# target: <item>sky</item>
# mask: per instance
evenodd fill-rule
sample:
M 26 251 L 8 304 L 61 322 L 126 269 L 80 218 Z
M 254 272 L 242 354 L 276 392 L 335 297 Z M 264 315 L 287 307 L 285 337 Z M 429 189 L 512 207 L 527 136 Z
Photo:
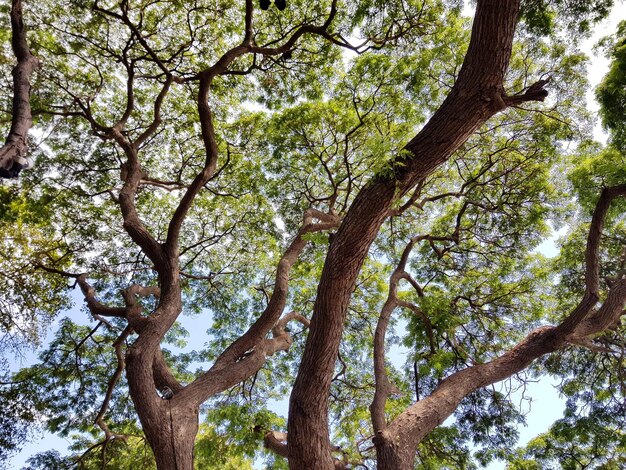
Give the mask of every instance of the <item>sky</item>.
M 554 421 L 562 416 L 564 405 L 553 383 L 548 377 L 539 382 L 529 383 L 523 395 L 520 391 L 514 395 L 514 401 L 518 400 L 524 410 L 528 410 L 526 426 L 519 429 L 520 433 L 519 445 L 522 445 L 532 438 L 547 430 Z M 588 76 L 591 86 L 587 96 L 588 108 L 595 113 L 599 108 L 593 96 L 593 89 L 601 80 L 608 69 L 609 60 L 602 56 L 594 53 L 593 46 L 603 37 L 614 32 L 619 21 L 626 20 L 626 5 L 619 1 L 610 16 L 596 27 L 593 35 L 581 44 L 581 50 L 591 57 L 588 69 Z M 29 457 L 38 452 L 57 448 L 62 453 L 71 444 L 69 440 L 47 433 L 43 433 L 24 446 L 21 452 L 13 457 L 9 463 L 9 468 L 19 470 Z M 198 333 L 189 338 L 189 344 L 192 348 L 195 343 L 201 347 L 205 340 L 204 332 L 210 325 L 200 327 L 196 324 L 191 328 L 184 324 L 194 320 L 183 318 L 183 324 L 192 333 Z M 539 247 L 539 251 L 548 257 L 557 255 L 556 240 L 560 234 L 556 233 Z M 84 313 L 79 308 L 82 302 L 78 301 L 75 308 L 67 315 L 78 321 L 84 321 Z M 27 365 L 36 359 L 35 354 L 30 354 L 14 363 L 17 368 Z M 604 142 L 606 138 L 598 121 L 594 130 L 595 139 Z M 286 402 L 276 402 L 276 412 L 285 416 L 287 411 Z M 492 470 L 504 470 L 505 466 L 504 462 L 494 462 L 486 468 Z M 404 352 L 396 351 L 396 361 L 404 363 Z M 530 397 L 530 402 L 523 400 Z M 474 14 L 470 9 L 469 14 Z

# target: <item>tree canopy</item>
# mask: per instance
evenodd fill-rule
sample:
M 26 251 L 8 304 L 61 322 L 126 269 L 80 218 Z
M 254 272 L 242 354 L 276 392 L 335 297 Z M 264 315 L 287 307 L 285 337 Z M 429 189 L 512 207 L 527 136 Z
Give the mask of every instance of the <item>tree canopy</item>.
M 263 460 L 265 468 L 318 469 L 471 469 L 499 458 L 512 468 L 622 468 L 626 454 L 624 308 L 626 300 L 625 24 L 603 42 L 612 66 L 596 93 L 610 138 L 607 146 L 591 141 L 592 119 L 585 107 L 586 59 L 576 45 L 613 6 L 611 0 L 477 0 L 473 20 L 464 15 L 463 2 L 450 0 L 279 1 L 225 0 L 77 0 L 13 2 L 0 8 L 1 129 L 8 138 L 0 151 L 0 233 L 0 346 L 7 355 L 40 345 L 46 331 L 52 331 L 35 364 L 1 376 L 0 462 L 17 450 L 34 428 L 73 437 L 69 456 L 52 450 L 32 456 L 29 469 L 64 468 L 246 469 Z M 567 400 L 565 416 L 524 448 L 514 448 L 524 416 L 512 395 L 530 379 L 552 375 Z M 548 259 L 536 249 L 558 227 L 568 228 L 557 257 Z M 205 331 L 201 341 L 188 346 L 189 328 Z M 290 396 L 288 417 L 276 413 L 276 403 Z M 80 316 L 63 316 L 72 306 L 82 305 Z

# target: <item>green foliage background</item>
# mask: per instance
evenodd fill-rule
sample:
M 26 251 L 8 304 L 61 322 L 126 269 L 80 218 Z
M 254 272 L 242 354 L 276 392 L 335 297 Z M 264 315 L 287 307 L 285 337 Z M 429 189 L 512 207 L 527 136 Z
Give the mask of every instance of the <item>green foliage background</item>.
M 404 283 L 398 296 L 418 308 L 396 311 L 388 349 L 407 351 L 406 365 L 390 360 L 388 372 L 397 390 L 385 410 L 391 418 L 434 389 L 444 377 L 469 365 L 490 360 L 520 340 L 530 329 L 562 319 L 581 294 L 584 244 L 590 213 L 602 187 L 625 182 L 624 131 L 624 24 L 606 44 L 613 63 L 597 94 L 611 139 L 606 147 L 590 141 L 591 120 L 585 107 L 586 59 L 574 42 L 609 11 L 612 1 L 526 1 L 505 86 L 511 95 L 550 75 L 549 100 L 508 110 L 491 120 L 419 187 L 415 203 L 385 224 L 361 273 L 350 306 L 331 396 L 333 442 L 340 446 L 348 460 L 373 464 L 369 407 L 373 395 L 372 340 L 391 273 L 410 237 L 431 236 L 416 246 L 408 267 L 421 292 Z M 251 324 L 265 305 L 279 257 L 296 232 L 307 207 L 342 214 L 372 175 L 392 171 L 389 162 L 441 103 L 454 82 L 469 39 L 470 20 L 464 17 L 458 1 L 341 2 L 335 30 L 346 37 L 379 39 L 398 26 L 404 33 L 396 40 L 359 54 L 347 54 L 316 37 L 308 37 L 286 57 L 241 57 L 232 67 L 238 72 L 217 78 L 210 97 L 220 149 L 220 170 L 199 195 L 182 230 L 181 263 L 185 313 L 206 331 L 205 347 L 189 349 L 181 321 L 168 334 L 162 348 L 178 379 L 187 384 Z M 50 270 L 88 273 L 100 301 L 121 306 L 120 291 L 132 283 L 155 285 L 153 266 L 125 234 L 117 201 L 123 157 L 114 144 L 99 137 L 77 113 L 87 105 L 99 126 L 109 126 L 125 112 L 127 64 L 133 63 L 135 107 L 127 122 L 128 136 L 137 137 L 151 123 L 153 103 L 165 80 L 159 66 L 118 18 L 93 11 L 90 1 L 27 2 L 30 46 L 43 63 L 32 88 L 35 123 L 31 151 L 37 167 L 0 187 L 0 330 L 6 354 L 39 345 L 49 327 L 54 331 L 35 364 L 3 377 L 0 387 L 0 460 L 20 447 L 32 426 L 73 438 L 69 456 L 52 450 L 32 457 L 29 468 L 116 468 L 155 468 L 123 381 L 116 388 L 106 420 L 113 432 L 129 436 L 95 448 L 103 436 L 92 426 L 116 363 L 111 345 L 125 325 L 121 322 L 97 323 L 85 310 L 80 322 L 63 316 L 77 296 L 70 282 Z M 611 353 L 568 349 L 532 367 L 528 377 L 553 374 L 568 402 L 565 417 L 522 449 L 514 449 L 523 416 L 509 394 L 489 388 L 468 396 L 455 413 L 455 421 L 432 432 L 419 448 L 417 469 L 474 468 L 500 457 L 513 469 L 576 468 L 583 461 L 595 468 L 622 468 L 624 456 L 623 328 L 597 339 Z M 292 349 L 270 358 L 255 377 L 205 404 L 196 447 L 196 468 L 249 469 L 255 459 L 263 459 L 267 468 L 286 469 L 285 462 L 262 448 L 264 431 L 285 429 L 285 420 L 270 409 L 290 392 L 307 331 L 294 325 Z M 127 1 L 128 12 L 163 62 L 182 79 L 192 77 L 242 40 L 243 3 L 228 0 L 158 1 Z M 195 100 L 195 82 L 173 85 L 165 101 L 160 130 L 140 147 L 141 165 L 155 184 L 141 187 L 136 203 L 144 224 L 162 242 L 183 188 L 204 164 Z M 288 308 L 309 317 L 331 233 L 315 234 L 292 271 Z M 286 12 L 255 12 L 255 41 L 270 44 L 299 24 L 323 19 L 331 2 L 290 1 Z M 603 280 L 624 271 L 624 202 L 613 207 L 602 248 Z M 11 58 L 7 6 L 0 7 L 1 130 L 9 126 Z M 550 233 L 550 227 L 570 227 L 557 259 L 545 259 L 535 249 Z M 99 5 L 114 12 L 118 4 L 104 0 Z

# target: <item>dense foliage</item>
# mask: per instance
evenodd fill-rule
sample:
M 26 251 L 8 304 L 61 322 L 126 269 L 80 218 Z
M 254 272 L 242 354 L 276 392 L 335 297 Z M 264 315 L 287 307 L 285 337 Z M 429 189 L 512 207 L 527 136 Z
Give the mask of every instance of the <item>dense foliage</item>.
M 35 121 L 29 148 L 37 166 L 0 185 L 0 345 L 7 356 L 41 345 L 38 362 L 2 377 L 0 388 L 0 461 L 21 447 L 31 428 L 73 437 L 68 456 L 51 450 L 32 457 L 29 468 L 157 468 L 131 399 L 122 359 L 139 334 L 118 311 L 138 305 L 145 319 L 159 310 L 159 296 L 131 296 L 131 286 L 162 287 L 160 267 L 128 231 L 128 211 L 123 202 L 131 173 L 140 174 L 133 204 L 145 229 L 163 247 L 170 241 L 173 221 L 198 175 L 207 175 L 207 124 L 198 110 L 201 76 L 241 43 L 246 34 L 246 1 L 65 0 L 24 3 L 30 48 L 42 65 L 33 78 L 31 101 Z M 386 344 L 386 372 L 392 389 L 383 411 L 390 420 L 434 391 L 450 374 L 501 356 L 535 328 L 559 322 L 574 308 L 585 288 L 585 244 L 591 216 L 603 188 L 626 184 L 625 135 L 626 26 L 622 25 L 610 41 L 611 69 L 597 93 L 611 138 L 606 147 L 590 141 L 590 119 L 585 108 L 586 60 L 575 43 L 610 10 L 612 1 L 524 1 L 504 87 L 512 97 L 547 79 L 546 102 L 522 102 L 494 116 L 453 153 L 452 157 L 397 200 L 370 249 L 351 297 L 329 397 L 330 427 L 336 458 L 352 468 L 374 468 L 376 456 L 369 408 L 376 392 L 372 356 L 375 332 L 393 291 L 397 293 Z M 458 77 L 470 37 L 471 23 L 458 1 L 339 1 L 331 38 L 308 33 L 274 54 L 261 50 L 236 57 L 212 82 L 208 98 L 216 155 L 214 172 L 202 182 L 181 226 L 178 244 L 182 315 L 160 342 L 164 358 L 177 382 L 191 384 L 269 307 L 279 262 L 301 230 L 303 215 L 312 208 L 334 219 L 325 230 L 310 231 L 290 273 L 286 310 L 310 319 L 327 250 L 357 194 L 375 178 L 394 176 L 405 145 L 441 105 Z M 474 468 L 495 458 L 507 460 L 512 469 L 557 468 L 622 468 L 626 457 L 624 322 L 583 344 L 566 346 L 501 385 L 480 388 L 463 399 L 451 420 L 435 429 L 419 444 L 415 468 Z M 202 404 L 195 450 L 196 469 L 247 469 L 262 458 L 267 468 L 287 468 L 285 459 L 262 445 L 269 431 L 286 431 L 286 415 L 277 412 L 294 383 L 306 339 L 308 321 L 289 322 L 289 346 L 270 353 L 259 370 Z M 566 416 L 525 448 L 515 450 L 519 426 L 525 419 L 511 393 L 527 379 L 547 375 L 555 376 L 567 401 Z M 301 25 L 323 25 L 334 2 L 290 1 L 286 9 L 254 10 L 254 44 L 280 48 Z M 600 248 L 601 292 L 605 295 L 626 270 L 624 199 L 612 202 Z M 1 6 L 0 129 L 8 132 L 12 94 L 9 6 Z M 536 249 L 558 227 L 568 227 L 557 257 L 548 259 Z M 134 144 L 140 169 L 127 157 L 123 141 Z M 404 261 L 403 276 L 393 275 Z

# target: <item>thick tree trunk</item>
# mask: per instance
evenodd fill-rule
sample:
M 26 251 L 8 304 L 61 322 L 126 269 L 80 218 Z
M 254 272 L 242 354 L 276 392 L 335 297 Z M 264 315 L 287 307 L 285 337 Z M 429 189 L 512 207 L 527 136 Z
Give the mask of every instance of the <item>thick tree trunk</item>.
M 144 317 L 137 312 L 127 314 L 129 324 L 140 335 L 132 346 L 128 348 L 126 358 L 126 373 L 130 394 L 147 440 L 151 446 L 158 470 L 194 470 L 194 447 L 198 426 L 199 406 L 191 400 L 182 400 L 176 396 L 182 389 L 182 385 L 178 383 L 167 366 L 160 349 L 160 343 L 164 335 L 181 311 L 181 295 L 177 277 L 177 266 L 164 263 L 160 267 L 160 279 L 159 299 L 161 306 L 149 317 Z M 132 297 L 127 300 L 130 311 L 134 306 Z M 168 393 L 160 396 L 157 389 L 162 391 L 169 388 Z
M 8 170 L 15 167 L 17 161 L 21 165 L 16 172 L 11 173 L 11 177 L 17 176 L 22 166 L 26 165 L 27 134 L 32 126 L 32 119 L 30 103 L 30 80 L 33 73 L 38 67 L 39 63 L 37 58 L 31 54 L 26 39 L 26 30 L 24 26 L 21 0 L 13 0 L 11 12 L 12 40 L 12 48 L 18 62 L 12 71 L 13 77 L 13 86 L 12 121 L 11 128 L 5 143 L 0 149 L 0 169 Z
M 157 428 L 152 429 L 148 432 L 144 425 L 144 431 L 148 437 L 159 470 L 194 470 L 194 458 L 193 453 L 195 440 L 198 429 L 198 411 L 191 408 L 174 407 L 170 400 L 163 400 L 165 413 L 163 415 L 162 421 Z
M 478 3 L 469 49 L 458 79 L 449 96 L 424 128 L 405 148 L 412 155 L 399 157 L 391 175 L 376 178 L 358 194 L 336 235 L 328 253 L 323 270 L 304 353 L 291 396 L 288 426 L 288 448 L 290 468 L 295 470 L 322 469 L 330 470 L 334 468 L 328 431 L 328 394 L 336 360 L 347 309 L 358 273 L 371 245 L 388 213 L 394 199 L 410 190 L 419 180 L 425 178 L 449 157 L 481 125 L 490 117 L 506 107 L 502 81 L 508 65 L 519 7 L 519 0 L 498 1 L 484 0 Z
M 393 198 L 396 186 L 391 182 L 374 183 L 356 198 L 348 215 L 335 236 L 335 241 L 330 247 L 319 286 L 308 338 L 295 386 L 291 396 L 288 435 L 290 469 L 334 469 L 334 460 L 331 456 L 327 417 L 328 391 L 337 354 L 337 349 L 343 329 L 343 319 L 355 281 L 369 247 L 376 236 Z
M 412 453 L 405 448 L 401 448 L 393 439 L 384 439 L 383 436 L 378 436 L 373 440 L 376 447 L 377 463 L 377 470 L 412 470 L 414 467 L 414 453 Z
M 195 440 L 198 429 L 198 407 L 188 401 L 184 402 L 175 398 L 169 399 L 161 398 L 157 393 L 154 380 L 153 368 L 145 365 L 153 363 L 154 353 L 150 351 L 143 352 L 140 348 L 133 345 L 128 351 L 126 362 L 126 370 L 130 393 L 146 437 L 153 451 L 158 470 L 193 470 L 193 453 Z

